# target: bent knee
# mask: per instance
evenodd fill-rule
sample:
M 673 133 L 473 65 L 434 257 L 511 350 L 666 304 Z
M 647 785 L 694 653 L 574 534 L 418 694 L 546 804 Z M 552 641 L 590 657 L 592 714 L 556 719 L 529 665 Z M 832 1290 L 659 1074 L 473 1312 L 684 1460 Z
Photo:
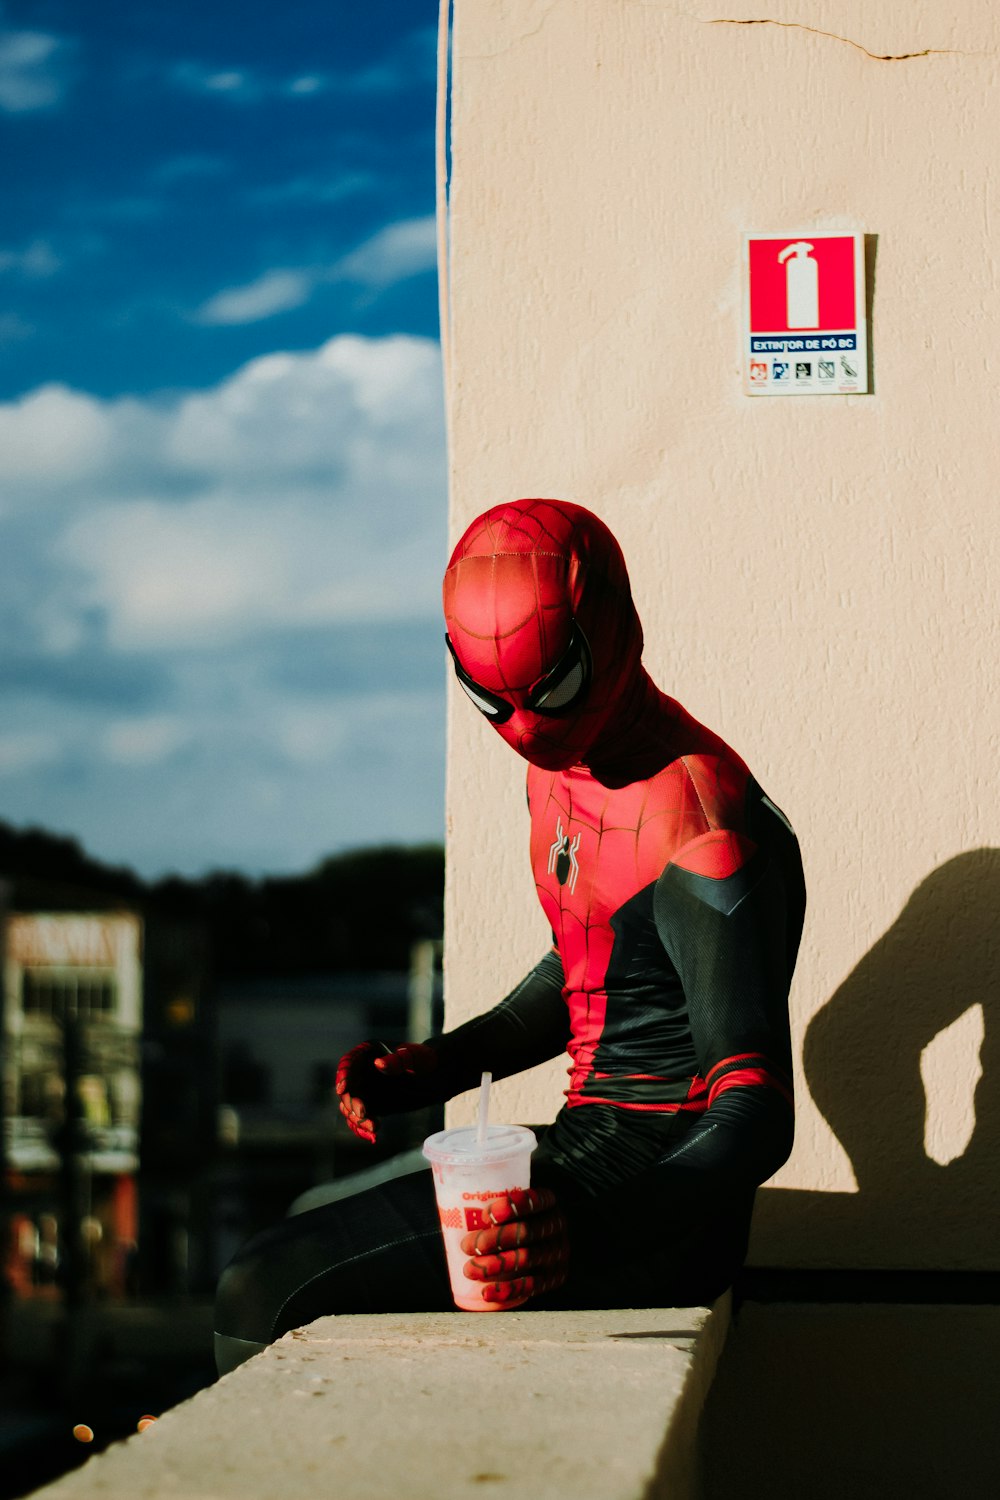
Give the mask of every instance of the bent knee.
M 223 1272 L 218 1285 L 215 1303 L 215 1332 L 217 1337 L 247 1345 L 246 1359 L 273 1341 L 276 1306 L 274 1269 L 265 1248 L 256 1249 L 256 1241 L 251 1241 L 234 1259 Z
M 251 1357 L 263 1351 L 268 1345 L 225 1335 L 214 1333 L 214 1353 L 217 1372 L 220 1377 L 227 1374 Z

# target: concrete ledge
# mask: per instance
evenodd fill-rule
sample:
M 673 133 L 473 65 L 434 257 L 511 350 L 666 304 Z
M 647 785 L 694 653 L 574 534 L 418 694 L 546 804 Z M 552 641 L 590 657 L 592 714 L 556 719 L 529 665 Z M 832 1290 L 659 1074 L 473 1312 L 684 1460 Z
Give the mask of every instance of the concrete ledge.
M 291 1333 L 212 1387 L 164 1415 L 156 1425 L 92 1458 L 82 1468 L 35 1493 L 47 1497 L 99 1496 L 119 1500 L 258 1500 L 328 1500 L 336 1494 L 362 1495 L 368 1500 L 449 1500 L 486 1495 L 497 1500 L 691 1500 L 698 1494 L 697 1425 L 730 1322 L 728 1295 L 713 1308 L 327 1317 Z

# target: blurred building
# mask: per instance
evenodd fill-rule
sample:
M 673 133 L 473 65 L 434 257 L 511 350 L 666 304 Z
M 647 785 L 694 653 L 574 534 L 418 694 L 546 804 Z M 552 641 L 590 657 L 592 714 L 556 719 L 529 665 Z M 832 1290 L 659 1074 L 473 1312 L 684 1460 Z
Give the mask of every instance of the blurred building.
M 410 971 L 387 949 L 385 971 L 338 971 L 307 921 L 311 891 L 292 891 L 277 916 L 299 935 L 257 955 L 239 938 L 245 924 L 275 920 L 274 911 L 256 912 L 254 891 L 237 885 L 236 911 L 220 913 L 200 891 L 120 889 L 125 877 L 92 867 L 58 878 L 59 861 L 30 861 L 15 847 L 0 891 L 2 1147 L 0 1158 L 0 1278 L 26 1308 L 58 1300 L 71 1308 L 97 1302 L 209 1299 L 223 1267 L 244 1239 L 277 1220 L 303 1192 L 404 1151 L 437 1124 L 427 1113 L 386 1121 L 376 1149 L 355 1140 L 339 1116 L 333 1086 L 342 1054 L 364 1038 L 422 1039 L 441 1025 L 440 943 L 432 937 L 410 939 Z
M 200 923 L 174 919 L 151 907 L 147 913 L 144 952 L 145 997 L 142 1044 L 143 1106 L 140 1139 L 140 1235 L 136 1290 L 142 1297 L 179 1296 L 214 1285 L 214 1217 L 212 1179 L 218 1139 L 219 1085 L 215 997 L 208 932 Z
M 5 1174 L 10 1216 L 6 1269 L 9 1284 L 22 1296 L 51 1295 L 57 1282 L 97 1295 L 122 1296 L 137 1249 L 142 1005 L 142 922 L 134 911 L 11 913 L 5 922 L 3 978 L 3 1109 Z
M 66 1435 L 84 1406 L 105 1440 L 134 1431 L 137 1410 L 164 1410 L 212 1381 L 211 1302 L 220 1271 L 246 1237 L 280 1219 L 303 1193 L 400 1152 L 436 1126 L 417 1114 L 386 1122 L 376 1149 L 355 1140 L 338 1114 L 333 1087 L 338 1059 L 365 1037 L 426 1037 L 441 1021 L 440 945 L 414 921 L 396 945 L 378 948 L 385 972 L 344 972 L 327 942 L 327 923 L 344 919 L 337 892 L 291 881 L 268 900 L 241 878 L 147 888 L 126 872 L 107 870 L 38 830 L 15 836 L 0 823 L 0 1367 L 5 1426 L 0 1433 L 0 1495 L 19 1493 L 70 1466 L 80 1445 Z M 368 883 L 386 878 L 380 862 Z
M 372 1166 L 417 1143 L 439 1123 L 442 1112 L 425 1110 L 384 1120 L 376 1147 L 359 1142 L 346 1128 L 337 1109 L 334 1087 L 337 1062 L 349 1048 L 370 1037 L 394 1042 L 424 1039 L 442 1024 L 440 944 L 429 940 L 414 945 L 410 972 L 330 973 L 307 976 L 251 978 L 221 982 L 215 997 L 220 1083 L 219 1148 L 213 1175 L 212 1199 L 214 1278 L 248 1236 L 282 1218 L 294 1198 L 315 1185 Z

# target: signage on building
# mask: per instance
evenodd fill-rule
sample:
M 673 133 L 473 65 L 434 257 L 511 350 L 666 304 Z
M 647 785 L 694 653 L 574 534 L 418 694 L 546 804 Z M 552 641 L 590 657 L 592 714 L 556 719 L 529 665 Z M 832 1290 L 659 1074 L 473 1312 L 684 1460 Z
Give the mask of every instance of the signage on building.
M 135 1173 L 138 1165 L 138 1132 L 141 1091 L 139 1038 L 142 1014 L 141 921 L 136 913 L 37 912 L 12 914 L 7 921 L 0 1004 L 3 1121 L 7 1166 L 27 1176 L 57 1172 L 60 1164 L 59 1132 L 68 1082 L 67 1040 L 72 1030 L 77 1040 L 72 1082 L 76 1092 L 83 1143 L 80 1159 L 92 1173 Z
M 747 394 L 776 396 L 857 394 L 869 391 L 863 233 L 805 231 L 794 235 L 744 235 L 743 252 L 744 314 L 744 384 Z
M 130 950 L 138 955 L 139 925 L 135 916 L 119 914 L 109 916 L 59 913 L 55 914 L 19 914 L 11 917 L 8 924 L 6 945 L 9 959 L 22 966 L 62 966 L 114 968 Z

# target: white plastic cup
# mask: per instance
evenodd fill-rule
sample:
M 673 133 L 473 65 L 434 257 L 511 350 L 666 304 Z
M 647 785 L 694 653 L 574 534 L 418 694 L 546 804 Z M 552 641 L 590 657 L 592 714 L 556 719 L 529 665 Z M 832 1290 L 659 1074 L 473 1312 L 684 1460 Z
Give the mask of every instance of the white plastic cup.
M 483 1298 L 484 1284 L 464 1277 L 464 1266 L 471 1256 L 461 1249 L 461 1239 L 471 1232 L 491 1226 L 484 1213 L 489 1202 L 508 1191 L 530 1187 L 530 1157 L 538 1142 L 533 1132 L 524 1126 L 490 1124 L 484 1143 L 480 1144 L 475 1127 L 457 1127 L 435 1133 L 425 1140 L 422 1152 L 431 1164 L 453 1297 L 457 1308 L 469 1311 L 495 1311 L 512 1309 L 528 1299 L 493 1303 Z

